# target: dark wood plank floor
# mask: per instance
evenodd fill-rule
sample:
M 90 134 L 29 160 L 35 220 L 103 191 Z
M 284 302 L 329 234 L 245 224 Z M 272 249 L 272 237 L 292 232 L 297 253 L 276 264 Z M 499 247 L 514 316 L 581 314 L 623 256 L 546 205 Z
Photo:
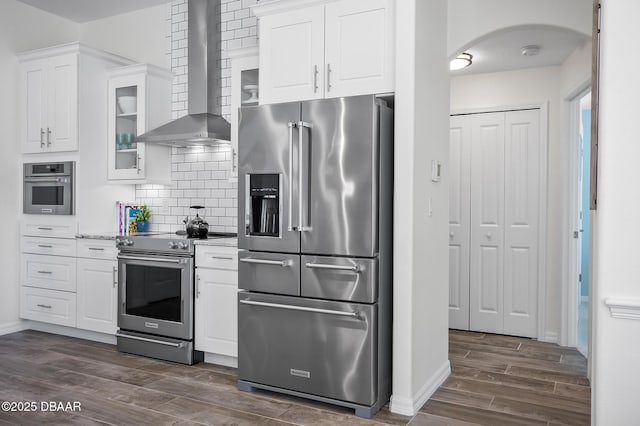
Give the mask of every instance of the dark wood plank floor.
M 237 391 L 235 370 L 209 364 L 186 366 L 118 353 L 113 346 L 33 331 L 0 336 L 0 401 L 35 401 L 39 405 L 36 412 L 0 412 L 0 425 L 11 424 L 23 425 L 60 424 L 97 425 L 103 424 L 124 425 L 230 424 L 363 425 L 367 424 L 418 425 L 589 425 L 590 389 L 585 377 L 586 361 L 574 350 L 520 338 L 450 331 L 450 357 L 452 364 L 452 375 L 415 417 L 398 416 L 384 409 L 371 420 L 355 417 L 352 410 L 263 391 L 249 393 Z M 41 412 L 40 401 L 81 402 L 81 412 Z

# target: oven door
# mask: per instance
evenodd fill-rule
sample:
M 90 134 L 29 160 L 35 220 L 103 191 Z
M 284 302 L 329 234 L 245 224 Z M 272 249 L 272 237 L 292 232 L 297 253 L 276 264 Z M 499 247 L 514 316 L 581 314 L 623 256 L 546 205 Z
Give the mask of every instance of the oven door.
M 73 202 L 73 195 L 72 180 L 70 176 L 61 176 L 57 177 L 25 177 L 24 182 L 23 213 L 28 214 L 39 214 L 70 215 L 74 215 Z
M 118 257 L 119 275 L 119 296 L 118 325 L 120 329 L 188 340 L 193 339 L 193 258 L 139 253 L 120 253 Z

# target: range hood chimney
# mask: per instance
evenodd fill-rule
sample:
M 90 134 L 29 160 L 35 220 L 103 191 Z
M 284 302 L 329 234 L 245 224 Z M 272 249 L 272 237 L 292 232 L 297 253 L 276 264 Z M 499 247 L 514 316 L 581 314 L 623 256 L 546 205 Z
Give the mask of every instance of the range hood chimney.
M 183 147 L 191 146 L 212 145 L 219 143 L 226 143 L 230 141 L 230 125 L 221 115 L 220 95 L 221 77 L 221 0 L 188 0 L 188 115 L 149 131 L 137 137 L 137 141 L 155 144 Z

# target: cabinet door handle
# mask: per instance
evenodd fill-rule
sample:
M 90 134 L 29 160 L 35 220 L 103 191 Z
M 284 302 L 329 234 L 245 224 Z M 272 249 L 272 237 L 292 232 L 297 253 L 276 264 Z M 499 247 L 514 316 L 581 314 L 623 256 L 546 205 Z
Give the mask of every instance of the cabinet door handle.
M 53 246 L 51 245 L 38 244 L 38 247 L 43 248 L 53 248 Z
M 51 131 L 49 127 L 47 127 L 47 146 L 51 146 Z
M 118 272 L 117 267 L 113 266 L 112 268 L 113 280 L 113 288 L 116 288 L 118 283 L 117 270 Z
M 329 62 L 327 65 L 327 91 L 328 93 L 331 89 L 331 79 L 330 81 L 331 75 L 331 68 Z
M 98 251 L 104 251 L 104 248 L 94 247 L 90 247 L 87 249 L 91 250 Z
M 318 66 L 316 65 L 314 65 L 314 93 L 316 93 L 318 89 L 318 72 L 319 74 Z
M 137 155 L 136 158 L 136 164 L 137 174 L 139 174 L 141 170 L 140 166 L 140 162 L 141 158 L 140 155 Z
M 54 228 L 46 227 L 38 227 L 38 230 L 48 231 L 52 231 L 53 229 Z
M 41 126 L 40 131 L 40 147 L 43 148 L 44 148 L 44 133 L 45 133 L 43 128 Z
M 196 298 L 199 298 L 200 291 L 199 289 L 200 277 L 198 274 L 196 277 Z
M 50 271 L 40 270 L 38 271 L 36 271 L 40 274 L 45 274 L 50 275 L 54 272 Z
M 36 306 L 43 308 L 50 309 L 53 307 L 51 305 L 37 304 Z

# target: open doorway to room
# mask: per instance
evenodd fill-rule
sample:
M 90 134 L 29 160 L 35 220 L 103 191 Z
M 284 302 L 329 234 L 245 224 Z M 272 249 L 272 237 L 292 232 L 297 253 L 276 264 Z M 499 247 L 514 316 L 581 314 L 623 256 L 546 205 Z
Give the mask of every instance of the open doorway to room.
M 566 160 L 565 123 L 561 123 L 564 96 L 580 83 L 591 68 L 589 35 L 565 27 L 546 25 L 524 25 L 504 28 L 481 36 L 463 49 L 471 54 L 472 66 L 451 73 L 451 93 L 450 184 L 450 328 L 522 336 L 558 343 L 563 341 L 560 319 L 565 308 L 562 302 L 562 273 L 566 260 L 563 256 L 564 237 L 562 231 L 566 223 L 566 212 L 560 200 L 566 199 L 567 171 Z M 539 109 L 540 126 L 532 126 L 519 119 L 514 127 L 480 124 L 467 132 L 459 122 L 461 118 L 508 111 Z M 466 134 L 473 146 L 479 142 L 477 163 L 487 172 L 473 175 L 474 159 L 467 160 L 459 142 Z M 525 244 L 508 240 L 510 229 L 514 234 L 538 232 Z M 484 193 L 477 185 L 492 184 L 492 197 L 476 201 L 476 215 L 472 198 Z M 498 328 L 483 321 L 474 321 L 474 312 L 478 318 L 491 314 L 500 319 Z M 462 198 L 460 184 L 465 177 L 476 186 Z M 483 229 L 484 223 L 473 223 L 474 217 L 479 220 L 489 220 L 492 230 Z M 521 188 L 511 194 L 513 202 L 507 201 L 508 186 Z M 525 318 L 532 324 L 524 328 L 515 325 Z M 480 229 L 475 246 L 471 236 L 475 228 Z M 533 153 L 542 153 L 538 161 L 531 161 Z M 462 155 L 462 161 L 455 161 L 454 155 Z M 539 186 L 528 186 L 536 178 Z M 588 270 L 588 255 L 583 266 Z M 467 225 L 458 221 L 469 218 Z M 469 165 L 456 169 L 458 163 Z M 509 170 L 523 173 L 505 174 Z M 510 149 L 511 139 L 517 143 Z

